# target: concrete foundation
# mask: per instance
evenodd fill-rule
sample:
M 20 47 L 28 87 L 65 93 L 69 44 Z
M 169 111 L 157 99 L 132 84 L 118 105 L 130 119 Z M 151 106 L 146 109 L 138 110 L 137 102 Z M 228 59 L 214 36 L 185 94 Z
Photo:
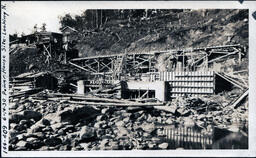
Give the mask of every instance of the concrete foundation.
M 167 101 L 167 91 L 168 93 L 167 87 L 168 83 L 164 81 L 149 82 L 141 81 L 128 81 L 127 83 L 127 87 L 125 87 L 129 90 L 154 90 L 155 92 L 155 98 L 156 98 L 161 101 Z

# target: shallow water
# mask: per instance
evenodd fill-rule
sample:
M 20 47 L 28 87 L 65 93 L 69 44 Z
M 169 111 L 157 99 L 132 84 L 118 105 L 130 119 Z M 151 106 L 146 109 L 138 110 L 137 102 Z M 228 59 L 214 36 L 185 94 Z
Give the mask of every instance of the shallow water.
M 165 142 L 169 144 L 168 149 L 248 149 L 248 137 L 245 136 L 240 133 L 236 133 L 230 132 L 229 134 L 225 134 L 225 136 L 223 132 L 223 137 L 219 139 L 218 137 L 218 140 L 216 136 L 216 132 L 215 128 L 209 129 L 208 130 L 208 131 L 191 128 L 181 127 L 177 128 L 173 126 L 169 128 L 165 126 L 165 127 L 158 128 L 157 133 L 160 139 L 161 137 L 161 142 Z

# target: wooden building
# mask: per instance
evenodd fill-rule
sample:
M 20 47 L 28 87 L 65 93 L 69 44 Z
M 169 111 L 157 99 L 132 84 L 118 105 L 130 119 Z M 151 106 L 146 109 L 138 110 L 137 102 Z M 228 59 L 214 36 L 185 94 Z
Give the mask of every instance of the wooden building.
M 75 40 L 76 40 L 78 32 L 78 31 L 71 27 L 67 26 L 65 27 L 64 27 L 61 31 L 63 35 L 63 43 L 66 44 L 66 43 L 71 42 Z

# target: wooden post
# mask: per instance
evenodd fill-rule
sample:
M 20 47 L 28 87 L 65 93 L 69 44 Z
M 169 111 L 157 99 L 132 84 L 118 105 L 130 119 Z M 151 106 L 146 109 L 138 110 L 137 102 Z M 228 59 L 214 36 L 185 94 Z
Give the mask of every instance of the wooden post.
M 50 49 L 49 53 L 51 57 L 52 56 L 51 43 L 49 43 L 49 51 Z
M 148 71 L 150 72 L 151 68 L 151 57 L 149 60 L 149 64 L 148 69 L 149 67 Z
M 67 64 L 66 55 L 66 49 L 64 52 L 64 62 L 63 60 L 64 64 Z
M 238 56 L 238 62 L 240 66 L 241 63 L 241 51 L 239 49 Z
M 114 70 L 114 68 L 113 59 L 111 59 L 111 68 L 113 72 Z
M 98 68 L 98 70 L 96 71 L 100 72 L 100 64 L 98 60 L 97 61 L 98 66 L 97 64 Z
M 135 58 L 135 54 L 133 54 L 133 67 L 134 67 L 136 63 Z
M 208 56 L 206 52 L 206 62 L 205 60 L 206 64 L 206 71 L 208 71 L 208 64 L 209 66 L 208 61 Z
M 184 53 L 183 51 L 183 56 L 182 65 L 182 69 L 184 72 L 185 64 Z

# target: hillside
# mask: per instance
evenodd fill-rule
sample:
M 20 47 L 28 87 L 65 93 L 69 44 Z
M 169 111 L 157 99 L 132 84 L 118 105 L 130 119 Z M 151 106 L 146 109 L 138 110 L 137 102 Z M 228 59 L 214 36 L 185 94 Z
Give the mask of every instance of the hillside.
M 248 44 L 248 11 L 244 10 L 194 10 L 188 11 L 187 10 L 180 12 L 172 12 L 165 14 L 160 14 L 151 18 L 132 18 L 130 21 L 126 20 L 119 20 L 114 19 L 107 21 L 106 25 L 101 29 L 99 29 L 92 33 L 84 35 L 83 33 L 80 34 L 76 48 L 78 48 L 81 56 L 87 56 L 103 54 L 108 54 L 123 53 L 126 48 L 128 52 L 145 52 L 155 50 L 161 50 L 192 47 L 201 47 L 231 44 L 241 44 L 247 46 Z
M 107 10 L 110 12 L 116 13 L 117 15 L 110 18 L 106 18 L 105 23 L 98 28 L 84 29 L 83 25 L 79 25 L 79 21 L 74 21 L 72 26 L 78 30 L 78 34 L 74 38 L 77 42 L 74 48 L 78 49 L 80 57 L 100 55 L 124 53 L 125 49 L 129 53 L 136 52 L 136 53 L 152 51 L 159 51 L 163 50 L 193 47 L 201 47 L 232 44 L 240 44 L 248 47 L 248 10 L 214 10 L 158 10 L 158 13 L 153 16 L 149 16 L 133 14 L 127 18 L 118 15 L 115 10 Z M 10 54 L 10 76 L 14 76 L 26 72 L 33 71 L 54 71 L 55 69 L 68 68 L 68 67 L 51 58 L 49 65 L 45 63 L 46 57 L 35 48 L 31 48 L 24 46 L 18 46 L 19 51 L 14 54 Z M 63 24 L 63 27 L 69 24 L 71 22 Z M 139 13 L 146 10 L 138 10 Z M 244 67 L 248 67 L 246 62 Z

